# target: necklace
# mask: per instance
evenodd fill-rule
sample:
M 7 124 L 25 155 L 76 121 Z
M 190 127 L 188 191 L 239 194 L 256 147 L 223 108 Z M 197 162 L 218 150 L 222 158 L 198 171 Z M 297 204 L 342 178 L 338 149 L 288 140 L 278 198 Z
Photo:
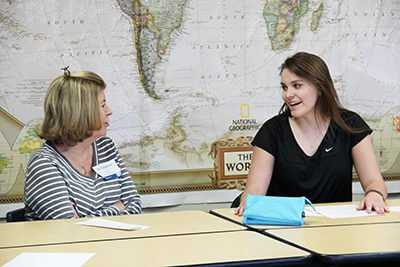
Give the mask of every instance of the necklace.
M 308 142 L 310 147 L 314 149 L 316 146 L 316 142 L 317 140 L 321 135 L 320 131 L 314 138 L 315 139 L 311 140 L 303 133 L 303 134 L 306 138 Z
M 323 125 L 321 126 L 323 127 L 318 127 L 317 133 L 313 138 L 309 138 L 309 135 L 308 137 L 297 123 L 297 128 L 301 134 L 306 140 L 309 145 L 310 148 L 314 150 L 317 146 L 317 143 L 320 144 L 321 138 L 322 137 L 323 139 L 323 132 L 326 132 L 326 130 L 329 124 Z
M 85 175 L 89 175 L 90 173 L 90 169 L 88 170 L 84 167 L 89 165 L 90 158 L 90 154 L 92 153 L 87 153 L 84 160 L 83 161 L 83 165 L 78 162 L 80 161 L 77 160 L 69 153 L 68 148 L 65 147 L 65 152 L 68 157 L 74 164 L 80 167 L 78 168 L 81 174 Z
M 317 145 L 316 144 L 317 142 L 320 138 L 322 136 L 321 129 L 318 128 L 318 132 L 316 136 L 311 139 L 304 133 L 300 127 L 299 128 L 299 129 L 301 133 L 306 139 L 309 144 L 309 147 L 313 149 L 316 148 Z

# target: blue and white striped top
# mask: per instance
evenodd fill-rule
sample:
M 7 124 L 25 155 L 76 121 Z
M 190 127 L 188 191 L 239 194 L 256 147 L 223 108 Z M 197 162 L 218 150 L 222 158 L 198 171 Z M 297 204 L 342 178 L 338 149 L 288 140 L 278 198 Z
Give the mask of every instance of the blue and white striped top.
M 117 178 L 106 180 L 95 172 L 90 176 L 85 176 L 75 169 L 67 159 L 48 141 L 34 153 L 32 155 L 26 172 L 25 189 L 25 196 L 24 200 L 26 208 L 25 213 L 27 220 L 46 219 L 53 219 L 70 218 L 74 217 L 74 207 L 79 217 L 104 216 L 108 216 L 124 214 L 136 214 L 141 212 L 141 199 L 120 155 L 111 139 L 107 137 L 102 137 L 93 142 L 93 166 L 114 160 L 121 170 L 121 175 Z M 124 203 L 125 209 L 122 213 L 116 207 L 110 206 L 119 200 Z

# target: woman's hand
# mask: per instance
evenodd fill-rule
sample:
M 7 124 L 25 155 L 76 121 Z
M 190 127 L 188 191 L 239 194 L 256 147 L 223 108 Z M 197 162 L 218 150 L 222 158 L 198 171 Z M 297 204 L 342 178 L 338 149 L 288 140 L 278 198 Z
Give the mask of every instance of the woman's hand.
M 71 208 L 73 212 L 74 216 L 74 218 L 79 218 L 79 217 L 75 208 L 71 202 Z
M 364 197 L 357 208 L 357 210 L 365 210 L 366 208 L 367 213 L 371 213 L 373 210 L 378 214 L 384 214 L 385 212 L 389 212 L 389 210 L 385 205 L 383 198 L 379 193 L 373 191 L 369 191 Z
M 238 207 L 234 210 L 234 214 L 240 216 L 242 216 L 245 209 L 245 205 L 247 192 L 245 190 L 242 194 L 240 201 L 240 203 Z
M 243 201 L 242 200 L 240 204 L 236 209 L 235 207 L 234 213 L 235 215 L 242 216 L 245 209 L 245 202 Z
M 112 205 L 113 206 L 119 209 L 120 212 L 124 211 L 125 207 L 125 206 L 121 200 L 119 200 Z

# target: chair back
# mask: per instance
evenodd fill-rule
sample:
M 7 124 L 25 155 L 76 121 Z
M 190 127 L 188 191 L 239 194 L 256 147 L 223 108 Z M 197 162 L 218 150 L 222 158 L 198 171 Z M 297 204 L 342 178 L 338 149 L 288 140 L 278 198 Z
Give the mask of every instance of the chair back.
M 231 204 L 230 208 L 235 208 L 239 207 L 241 199 L 242 193 L 240 195 L 235 198 Z

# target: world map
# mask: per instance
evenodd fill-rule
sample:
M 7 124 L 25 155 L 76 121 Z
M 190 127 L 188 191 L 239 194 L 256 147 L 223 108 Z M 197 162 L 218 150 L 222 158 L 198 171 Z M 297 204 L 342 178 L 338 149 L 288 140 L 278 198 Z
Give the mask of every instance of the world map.
M 400 75 L 397 68 L 400 57 L 400 2 L 367 0 L 348 1 L 338 0 L 191 0 L 160 0 L 46 1 L 0 0 L 0 106 L 3 111 L 0 116 L 16 118 L 22 125 L 19 134 L 11 138 L 6 135 L 6 125 L 0 126 L 0 194 L 7 194 L 15 186 L 18 174 L 23 174 L 31 153 L 43 143 L 34 133 L 43 117 L 43 103 L 46 90 L 51 80 L 62 74 L 61 67 L 69 66 L 70 70 L 91 70 L 105 78 L 107 100 L 113 110 L 108 135 L 113 138 L 130 172 L 144 174 L 177 172 L 188 173 L 199 170 L 212 170 L 213 162 L 209 155 L 212 143 L 219 140 L 254 135 L 262 123 L 277 113 L 281 105 L 279 67 L 285 58 L 299 51 L 306 51 L 320 55 L 327 62 L 343 105 L 361 115 L 374 131 L 373 140 L 381 170 L 384 175 L 400 175 Z M 151 186 L 159 183 L 147 179 L 138 186 Z

